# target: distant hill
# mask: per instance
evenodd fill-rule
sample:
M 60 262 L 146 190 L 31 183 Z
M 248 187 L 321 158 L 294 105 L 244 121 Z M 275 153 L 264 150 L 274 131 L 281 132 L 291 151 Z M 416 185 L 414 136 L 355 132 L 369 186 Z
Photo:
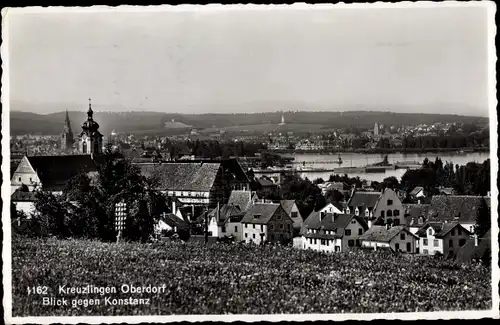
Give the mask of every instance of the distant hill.
M 157 112 L 136 112 L 94 112 L 94 118 L 100 125 L 100 132 L 106 136 L 110 134 L 113 129 L 119 132 L 134 132 L 141 133 L 145 131 L 151 132 L 157 130 L 161 133 L 174 124 L 183 128 L 212 129 L 230 129 L 247 126 L 253 129 L 255 125 L 278 125 L 283 114 L 287 125 L 292 125 L 288 129 L 293 125 L 308 125 L 301 129 L 320 128 L 340 128 L 350 126 L 364 128 L 372 128 L 375 122 L 386 125 L 400 125 L 431 124 L 437 122 L 451 122 L 488 124 L 488 117 L 481 117 L 450 115 L 382 112 L 365 111 L 331 112 L 278 112 L 247 114 L 242 113 L 234 114 L 168 114 Z M 65 111 L 45 115 L 16 111 L 10 111 L 10 127 L 12 136 L 29 133 L 36 134 L 60 134 L 63 129 Z M 69 115 L 73 132 L 78 134 L 81 130 L 81 125 L 87 117 L 85 112 L 70 111 Z

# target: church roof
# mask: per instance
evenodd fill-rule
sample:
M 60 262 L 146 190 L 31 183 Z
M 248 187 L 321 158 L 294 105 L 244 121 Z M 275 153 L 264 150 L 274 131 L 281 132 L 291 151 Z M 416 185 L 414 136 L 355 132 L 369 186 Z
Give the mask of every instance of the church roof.
M 90 155 L 63 155 L 61 156 L 27 156 L 28 161 L 37 174 L 40 179 L 43 189 L 47 190 L 58 191 L 63 189 L 71 178 L 81 173 L 97 172 L 97 167 Z

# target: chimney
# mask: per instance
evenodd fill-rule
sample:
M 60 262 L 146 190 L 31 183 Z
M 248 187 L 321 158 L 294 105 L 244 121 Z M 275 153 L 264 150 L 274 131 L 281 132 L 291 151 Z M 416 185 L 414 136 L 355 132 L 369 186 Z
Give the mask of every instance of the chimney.
M 476 248 L 478 245 L 478 238 L 477 234 L 472 235 L 474 236 L 474 244 Z

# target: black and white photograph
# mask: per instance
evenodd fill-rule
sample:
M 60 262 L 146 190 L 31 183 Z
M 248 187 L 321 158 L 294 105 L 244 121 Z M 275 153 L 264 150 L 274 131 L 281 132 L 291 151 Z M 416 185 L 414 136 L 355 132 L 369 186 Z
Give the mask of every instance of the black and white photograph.
M 499 318 L 497 103 L 496 94 L 495 3 L 485 1 L 352 4 L 121 6 L 2 8 L 2 188 L 4 321 L 9 324 L 32 323 L 124 323 L 188 321 L 244 321 Z

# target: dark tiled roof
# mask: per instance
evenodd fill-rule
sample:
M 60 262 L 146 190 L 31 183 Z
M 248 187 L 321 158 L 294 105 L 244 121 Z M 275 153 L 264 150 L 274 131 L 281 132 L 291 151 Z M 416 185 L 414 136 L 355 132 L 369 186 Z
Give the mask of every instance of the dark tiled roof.
M 169 213 L 167 214 L 161 215 L 160 218 L 163 221 L 172 228 L 175 227 L 183 229 L 187 229 L 189 227 L 187 223 L 187 222 L 182 219 L 171 213 Z
M 22 201 L 29 202 L 35 201 L 36 195 L 36 193 L 32 192 L 27 192 L 15 191 L 11 196 L 11 201 L 15 201 L 20 202 Z
M 426 238 L 427 236 L 427 232 L 426 232 L 430 225 L 435 231 L 435 237 L 437 238 L 441 238 L 447 235 L 450 231 L 456 227 L 461 227 L 463 232 L 470 234 L 470 232 L 459 224 L 460 223 L 454 222 L 445 223 L 443 222 L 434 222 L 430 221 L 432 222 L 427 222 L 424 226 L 417 231 L 416 236 Z
M 349 200 L 348 202 L 348 206 L 353 208 L 358 207 L 371 208 L 375 207 L 376 204 L 381 194 L 381 192 L 368 192 L 356 191 Z
M 252 193 L 251 191 L 241 190 L 233 190 L 230 195 L 228 202 L 228 205 L 233 205 L 238 207 L 242 211 L 246 211 L 250 206 L 252 202 Z
M 415 187 L 410 193 L 411 196 L 414 196 L 418 194 L 419 192 L 423 190 L 423 187 Z
M 282 200 L 280 201 L 283 208 L 288 215 L 290 215 L 294 204 L 295 204 L 295 200 Z
M 343 230 L 349 225 L 350 221 L 354 218 L 362 225 L 364 229 L 368 228 L 365 222 L 360 218 L 354 215 L 350 214 L 335 214 L 327 213 L 320 222 L 319 217 L 320 219 L 319 213 L 311 213 L 304 223 L 307 229 L 318 229 L 336 231 L 339 235 L 343 235 Z
M 390 240 L 396 236 L 403 230 L 408 236 L 412 236 L 416 237 L 408 231 L 405 231 L 405 226 L 395 226 L 388 229 L 384 226 L 373 226 L 364 233 L 364 234 L 360 236 L 360 240 L 372 241 L 381 242 L 390 242 Z
M 149 177 L 158 177 L 161 190 L 194 191 L 210 191 L 216 179 L 216 177 L 221 165 L 220 163 L 208 163 L 194 162 L 172 163 L 155 164 L 136 164 L 140 169 L 142 174 Z
M 219 216 L 219 220 L 218 224 L 221 225 L 225 223 L 230 217 L 242 215 L 242 213 L 240 209 L 236 206 L 228 205 L 226 204 L 220 207 Z M 209 217 L 212 218 L 217 218 L 217 208 L 216 208 L 209 212 Z
M 431 204 L 428 213 L 430 219 L 441 221 L 448 221 L 455 220 L 463 222 L 475 222 L 477 211 L 483 197 L 479 196 L 466 196 L 444 195 L 437 195 L 432 197 Z M 490 206 L 490 197 L 484 197 L 489 208 Z
M 303 236 L 307 238 L 326 239 L 336 239 L 344 237 L 340 234 L 327 234 L 323 231 L 320 230 L 319 232 L 315 233 L 307 233 Z
M 269 203 L 259 204 L 261 203 L 252 205 L 246 213 L 242 220 L 243 224 L 244 223 L 267 224 L 280 206 L 280 204 L 273 204 Z M 257 218 L 255 218 L 256 215 L 261 215 Z
M 259 186 L 266 187 L 273 187 L 277 186 L 276 184 L 269 180 L 264 178 L 260 178 L 256 181 L 261 185 Z
M 27 158 L 31 166 L 33 167 L 41 181 L 43 189 L 48 190 L 62 190 L 71 178 L 81 173 L 97 172 L 97 167 L 90 155 L 62 155 L 60 156 L 32 156 Z
M 423 216 L 424 220 L 426 220 L 428 215 L 428 211 L 431 205 L 427 204 L 403 204 L 404 211 L 404 215 L 407 222 L 407 225 L 412 225 L 414 228 L 417 223 L 418 225 L 418 219 Z M 413 218 L 413 224 L 411 224 L 412 220 Z

